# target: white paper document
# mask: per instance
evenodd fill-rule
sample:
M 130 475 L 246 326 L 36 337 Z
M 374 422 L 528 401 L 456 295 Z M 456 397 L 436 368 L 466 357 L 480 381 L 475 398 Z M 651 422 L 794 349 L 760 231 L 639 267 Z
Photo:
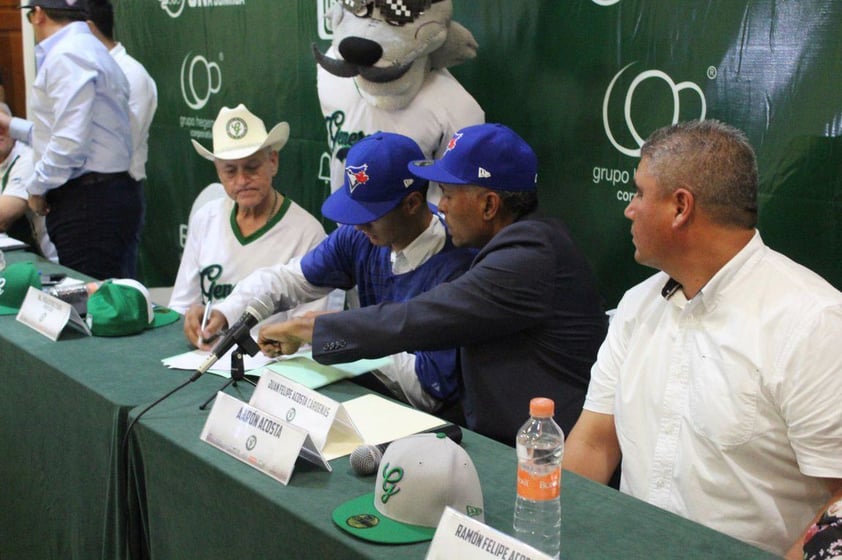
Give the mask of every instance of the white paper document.
M 367 444 L 379 444 L 393 441 L 397 439 L 444 425 L 445 421 L 437 417 L 406 405 L 394 402 L 375 394 L 368 394 L 342 403 L 349 416 Z
M 162 363 L 169 368 L 183 370 L 196 370 L 201 366 L 210 354 L 210 352 L 196 349 L 178 355 L 162 359 Z M 231 360 L 231 356 L 237 348 L 236 344 L 225 354 L 220 358 L 208 372 L 230 379 Z M 253 370 L 262 368 L 274 360 L 269 358 L 258 352 L 254 357 L 244 353 L 243 358 L 244 370 L 251 375 Z
M 19 249 L 24 249 L 28 247 L 26 243 L 11 237 L 4 233 L 0 233 L 0 249 L 9 251 Z
M 345 364 L 324 365 L 314 361 L 309 348 L 298 353 L 276 359 L 267 357 L 258 352 L 253 358 L 244 353 L 244 369 L 250 376 L 261 377 L 265 367 L 311 389 L 316 389 L 339 380 L 355 376 L 384 366 L 389 362 L 390 358 L 370 359 L 360 360 Z M 196 370 L 205 360 L 210 353 L 206 351 L 195 350 L 163 359 L 162 363 L 171 369 Z M 230 379 L 230 368 L 232 350 L 219 359 L 208 372 Z

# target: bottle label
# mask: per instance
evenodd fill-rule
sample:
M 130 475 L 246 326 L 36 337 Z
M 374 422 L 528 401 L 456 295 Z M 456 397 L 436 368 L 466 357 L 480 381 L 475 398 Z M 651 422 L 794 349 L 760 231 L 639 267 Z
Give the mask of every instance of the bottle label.
M 517 474 L 517 496 L 534 501 L 539 501 L 555 499 L 560 496 L 561 484 L 561 469 L 559 468 L 544 476 L 534 475 L 519 467 Z

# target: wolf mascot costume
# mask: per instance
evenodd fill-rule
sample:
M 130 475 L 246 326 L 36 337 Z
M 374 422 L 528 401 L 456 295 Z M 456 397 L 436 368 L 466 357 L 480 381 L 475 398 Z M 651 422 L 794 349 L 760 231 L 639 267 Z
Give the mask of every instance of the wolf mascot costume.
M 325 166 L 329 164 L 331 191 L 343 185 L 345 153 L 358 140 L 379 130 L 404 134 L 417 142 L 427 157 L 438 157 L 444 152 L 445 144 L 455 131 L 466 126 L 484 122 L 484 112 L 475 100 L 446 69 L 476 56 L 477 44 L 469 30 L 452 20 L 452 0 L 337 0 L 328 13 L 333 35 L 330 49 L 323 55 L 314 44 L 313 50 L 317 63 L 318 94 L 327 130 L 330 154 L 323 154 L 321 175 L 325 178 Z

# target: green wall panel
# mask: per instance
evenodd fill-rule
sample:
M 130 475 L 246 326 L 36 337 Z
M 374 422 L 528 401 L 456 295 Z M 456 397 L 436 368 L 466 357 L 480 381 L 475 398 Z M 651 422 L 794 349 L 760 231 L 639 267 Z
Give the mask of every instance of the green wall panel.
M 537 151 L 540 163 L 539 188 L 543 209 L 566 220 L 595 268 L 607 305 L 614 306 L 625 289 L 652 272 L 634 262 L 628 222 L 624 217 L 640 141 L 656 128 L 678 119 L 720 118 L 746 131 L 758 152 L 761 178 L 760 230 L 768 244 L 813 269 L 842 289 L 842 34 L 842 2 L 831 0 L 518 0 L 454 0 L 454 18 L 472 31 L 480 46 L 476 59 L 450 69 L 485 110 L 487 120 L 506 123 L 526 138 Z M 316 215 L 329 190 L 318 170 L 328 141 L 317 101 L 311 42 L 327 47 L 320 15 L 331 0 L 123 0 L 117 4 L 117 35 L 133 55 L 144 63 L 159 85 L 159 108 L 151 132 L 147 191 L 149 214 L 141 252 L 143 280 L 149 285 L 166 285 L 173 281 L 180 254 L 180 240 L 193 198 L 215 176 L 212 165 L 198 156 L 189 143 L 192 134 L 208 145 L 209 126 L 221 106 L 244 102 L 270 126 L 283 119 L 291 123 L 291 140 L 281 153 L 281 169 L 275 185 Z

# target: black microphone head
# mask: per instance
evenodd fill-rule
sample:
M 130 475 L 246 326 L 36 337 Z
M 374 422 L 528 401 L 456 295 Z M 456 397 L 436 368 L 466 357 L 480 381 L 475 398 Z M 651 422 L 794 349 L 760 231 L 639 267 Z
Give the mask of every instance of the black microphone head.
M 360 445 L 350 454 L 350 464 L 355 473 L 361 476 L 369 476 L 376 472 L 382 458 L 382 450 L 378 445 Z

